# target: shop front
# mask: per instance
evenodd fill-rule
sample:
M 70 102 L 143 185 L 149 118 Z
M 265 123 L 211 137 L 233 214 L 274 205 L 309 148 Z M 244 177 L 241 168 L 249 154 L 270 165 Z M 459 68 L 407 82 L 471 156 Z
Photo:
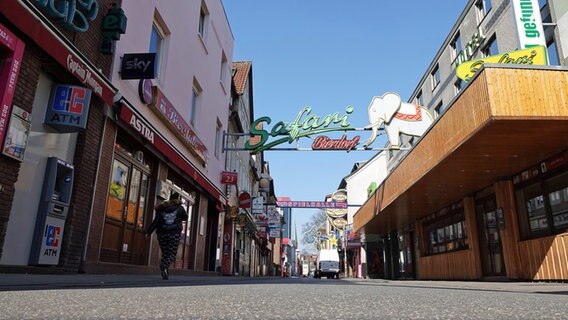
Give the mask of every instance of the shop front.
M 496 277 L 518 280 L 568 280 L 568 236 L 568 197 L 563 193 L 568 186 L 566 137 L 568 133 L 568 106 L 565 101 L 568 91 L 567 71 L 559 68 L 488 65 L 479 72 L 452 102 L 447 110 L 392 171 L 384 182 L 354 216 L 354 227 L 358 233 L 383 235 L 394 239 L 393 234 L 399 234 L 398 245 L 406 247 L 406 243 L 416 237 L 416 279 L 492 279 Z M 412 225 L 416 226 L 414 234 L 406 232 Z M 409 256 L 399 249 L 401 256 Z
M 0 210 L 1 224 L 0 245 L 2 249 L 0 264 L 20 270 L 31 270 L 26 266 L 52 267 L 75 271 L 79 270 L 87 232 L 92 194 L 89 190 L 96 178 L 96 166 L 105 107 L 112 104 L 116 90 L 104 75 L 110 68 L 110 57 L 102 57 L 98 51 L 99 29 L 102 18 L 94 12 L 73 34 L 74 43 L 68 39 L 64 30 L 77 26 L 77 21 L 65 21 L 51 18 L 51 8 L 27 1 L 1 1 L 0 6 L 0 95 L 1 102 L 0 123 L 0 139 L 2 146 L 0 165 L 3 169 L 0 179 L 2 198 L 0 205 L 7 210 Z M 76 12 L 83 14 L 86 9 L 79 3 Z M 102 0 L 91 3 L 96 6 L 108 3 Z M 91 62 L 95 57 L 99 60 L 96 68 Z M 82 42 L 87 37 L 90 41 Z
M 129 270 L 129 272 L 150 272 L 159 265 L 160 253 L 156 237 L 146 238 L 145 233 L 154 216 L 154 208 L 160 201 L 158 196 L 168 199 L 173 192 L 178 193 L 189 216 L 188 220 L 184 222 L 176 259 L 170 269 L 201 271 L 214 271 L 216 254 L 219 215 L 220 201 L 223 197 L 220 191 L 192 165 L 190 161 L 171 145 L 156 128 L 159 124 L 152 123 L 144 117 L 127 101 L 123 101 L 121 105 L 114 110 L 115 114 L 107 120 L 105 137 L 103 162 L 100 170 L 110 172 L 110 176 L 99 180 L 100 191 L 96 197 L 102 200 L 95 205 L 105 214 L 94 215 L 87 257 L 87 272 L 107 272 L 111 270 Z M 140 269 L 134 266 L 150 266 L 151 268 Z

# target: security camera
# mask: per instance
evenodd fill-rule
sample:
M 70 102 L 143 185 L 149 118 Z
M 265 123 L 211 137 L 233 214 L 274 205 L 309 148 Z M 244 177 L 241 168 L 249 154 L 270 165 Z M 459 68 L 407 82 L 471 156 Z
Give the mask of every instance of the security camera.
M 120 101 L 123 97 L 121 93 L 117 91 L 114 96 L 113 99 L 113 103 L 116 103 Z

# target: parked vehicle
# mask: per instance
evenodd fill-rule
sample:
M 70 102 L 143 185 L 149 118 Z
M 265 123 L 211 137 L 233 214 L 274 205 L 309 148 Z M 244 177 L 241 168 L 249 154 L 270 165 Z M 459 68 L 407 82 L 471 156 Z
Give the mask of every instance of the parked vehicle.
M 317 268 L 314 275 L 314 278 L 319 278 L 323 277 L 339 279 L 340 265 L 340 261 L 338 251 L 335 249 L 323 249 L 319 251 L 317 259 Z

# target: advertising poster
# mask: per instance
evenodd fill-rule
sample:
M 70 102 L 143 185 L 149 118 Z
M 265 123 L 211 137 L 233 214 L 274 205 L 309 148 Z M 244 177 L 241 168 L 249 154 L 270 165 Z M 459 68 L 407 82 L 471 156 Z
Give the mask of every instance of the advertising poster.
M 31 115 L 27 112 L 15 105 L 14 104 L 12 111 L 10 122 L 3 148 L 3 154 L 23 162 L 31 125 Z

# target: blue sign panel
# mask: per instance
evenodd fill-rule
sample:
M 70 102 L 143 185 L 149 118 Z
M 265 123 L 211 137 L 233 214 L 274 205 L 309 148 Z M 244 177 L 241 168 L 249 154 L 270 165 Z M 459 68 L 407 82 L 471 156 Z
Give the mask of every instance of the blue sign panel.
M 92 90 L 84 87 L 64 85 L 56 85 L 52 91 L 51 98 L 46 111 L 44 123 L 53 127 L 59 131 L 67 133 L 71 132 L 75 132 L 86 128 L 88 114 Z

